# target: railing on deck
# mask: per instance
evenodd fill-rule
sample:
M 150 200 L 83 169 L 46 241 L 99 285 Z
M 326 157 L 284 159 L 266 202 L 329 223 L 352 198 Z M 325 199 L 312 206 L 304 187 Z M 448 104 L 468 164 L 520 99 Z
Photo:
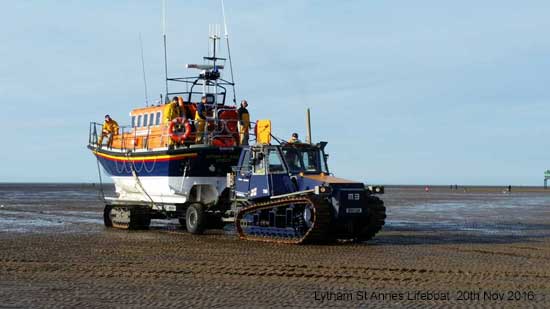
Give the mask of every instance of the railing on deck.
M 116 134 L 112 136 L 112 141 L 109 146 L 109 136 L 104 136 L 102 145 L 98 145 L 99 140 L 102 133 L 102 124 L 95 122 L 91 122 L 89 129 L 89 145 L 95 147 L 100 146 L 112 150 L 119 150 L 123 152 L 141 150 L 149 150 L 159 148 L 166 148 L 173 144 L 169 132 L 169 123 L 158 125 L 143 127 L 121 126 Z M 220 119 L 216 120 L 212 117 L 207 117 L 204 133 L 203 144 L 211 145 L 215 144 L 215 139 L 233 139 L 235 146 L 239 144 L 239 136 L 237 120 L 232 119 L 228 120 Z M 183 146 L 195 145 L 197 131 L 195 129 L 185 141 Z M 249 129 L 250 140 L 254 141 L 254 129 Z M 189 120 L 189 121 L 194 128 L 194 120 Z

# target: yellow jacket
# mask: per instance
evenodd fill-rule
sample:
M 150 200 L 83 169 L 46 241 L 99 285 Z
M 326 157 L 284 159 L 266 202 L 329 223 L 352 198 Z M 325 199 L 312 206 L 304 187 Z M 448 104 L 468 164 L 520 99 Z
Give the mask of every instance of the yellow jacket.
M 247 128 L 250 127 L 250 116 L 248 111 L 245 107 L 241 106 L 238 110 L 239 122 L 240 125 Z
M 175 100 L 165 105 L 163 112 L 163 123 L 167 123 L 171 121 L 175 118 L 180 117 L 180 109 L 178 104 Z
M 103 125 L 102 130 L 107 132 L 112 133 L 115 135 L 117 135 L 119 130 L 119 126 L 117 122 L 116 121 L 111 119 L 111 121 L 105 121 Z
M 286 142 L 290 144 L 297 143 L 301 143 L 301 142 L 298 138 L 292 137 Z

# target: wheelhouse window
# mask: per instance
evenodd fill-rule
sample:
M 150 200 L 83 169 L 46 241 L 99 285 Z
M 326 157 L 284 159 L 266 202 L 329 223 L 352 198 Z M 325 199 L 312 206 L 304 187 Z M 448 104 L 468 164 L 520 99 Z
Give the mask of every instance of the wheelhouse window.
M 137 123 L 137 127 L 141 127 L 142 115 L 139 115 L 138 118 Z
M 144 114 L 146 115 L 143 115 L 143 125 L 145 128 L 148 124 L 148 114 Z
M 157 112 L 156 115 L 156 125 L 160 125 L 161 116 L 161 112 Z
M 132 116 L 131 121 L 132 127 L 135 127 L 136 125 L 136 121 L 135 123 L 136 119 L 136 116 Z

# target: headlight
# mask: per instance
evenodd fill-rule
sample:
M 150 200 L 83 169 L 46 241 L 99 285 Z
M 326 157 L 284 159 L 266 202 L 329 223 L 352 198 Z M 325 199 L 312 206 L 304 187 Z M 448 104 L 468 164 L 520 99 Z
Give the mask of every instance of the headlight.
M 330 188 L 327 186 L 316 186 L 314 189 L 315 194 L 319 195 L 320 194 L 326 194 L 330 192 Z

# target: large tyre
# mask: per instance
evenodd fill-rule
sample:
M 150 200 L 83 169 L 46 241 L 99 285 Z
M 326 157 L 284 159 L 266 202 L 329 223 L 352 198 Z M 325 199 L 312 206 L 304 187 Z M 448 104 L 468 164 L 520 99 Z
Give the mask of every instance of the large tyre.
M 367 198 L 367 204 L 369 208 L 369 215 L 364 222 L 364 225 L 360 232 L 356 236 L 354 241 L 359 242 L 367 241 L 373 238 L 382 228 L 385 223 L 386 213 L 386 209 L 382 200 L 375 196 L 369 195 Z
M 113 223 L 111 218 L 111 214 L 112 206 L 107 204 L 108 205 L 105 205 L 103 216 L 104 222 L 105 227 L 110 228 L 111 228 L 113 227 Z
M 178 218 L 178 220 L 180 224 L 181 229 L 186 230 L 187 230 L 186 223 L 186 218 L 182 217 L 183 218 Z
M 204 210 L 204 206 L 199 203 L 193 203 L 188 206 L 186 213 L 186 217 L 185 219 L 186 223 L 186 227 L 189 232 L 193 234 L 202 234 L 206 227 L 206 216 Z

